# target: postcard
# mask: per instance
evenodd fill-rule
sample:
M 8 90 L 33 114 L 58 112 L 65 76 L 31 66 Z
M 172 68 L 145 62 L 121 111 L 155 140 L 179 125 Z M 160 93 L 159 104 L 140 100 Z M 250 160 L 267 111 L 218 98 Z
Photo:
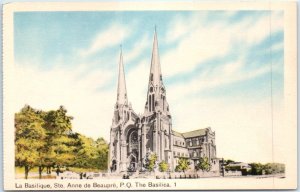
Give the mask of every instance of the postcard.
M 3 120 L 4 190 L 217 190 L 234 189 L 295 189 L 297 185 L 297 57 L 296 2 L 254 2 L 248 1 L 223 3 L 201 2 L 74 2 L 51 2 L 13 3 L 5 4 L 3 10 Z

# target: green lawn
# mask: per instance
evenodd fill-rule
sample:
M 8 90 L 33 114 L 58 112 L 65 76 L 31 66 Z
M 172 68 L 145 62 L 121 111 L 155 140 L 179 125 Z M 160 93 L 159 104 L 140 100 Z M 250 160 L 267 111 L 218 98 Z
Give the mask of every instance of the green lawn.
M 23 167 L 15 167 L 15 172 L 16 174 L 25 173 L 25 168 Z M 33 168 L 28 172 L 38 172 L 38 167 L 33 167 L 35 168 Z
M 80 172 L 99 172 L 103 170 L 92 168 L 83 168 L 73 167 L 69 167 L 69 170 L 75 172 L 79 173 Z M 25 168 L 23 167 L 15 167 L 15 173 L 18 174 L 24 174 L 25 172 Z M 35 172 L 37 173 L 38 171 L 38 167 L 35 167 L 33 168 L 29 171 L 30 173 Z M 45 173 L 46 169 L 45 170 L 44 168 L 43 173 Z M 65 170 L 64 168 L 63 170 Z

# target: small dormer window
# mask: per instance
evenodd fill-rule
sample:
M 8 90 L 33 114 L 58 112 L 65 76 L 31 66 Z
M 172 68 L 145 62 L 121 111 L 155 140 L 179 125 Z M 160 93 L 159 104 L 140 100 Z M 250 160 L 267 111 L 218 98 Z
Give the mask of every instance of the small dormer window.
M 150 87 L 150 92 L 153 92 L 153 87 Z
M 151 81 L 153 81 L 153 73 L 151 73 L 150 78 Z

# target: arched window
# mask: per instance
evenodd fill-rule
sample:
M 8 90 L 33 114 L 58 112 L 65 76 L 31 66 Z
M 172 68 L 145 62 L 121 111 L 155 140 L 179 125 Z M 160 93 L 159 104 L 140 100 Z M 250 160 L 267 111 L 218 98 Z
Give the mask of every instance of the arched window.
M 163 111 L 165 108 L 165 97 L 163 95 Z
M 131 132 L 128 138 L 128 152 L 133 153 L 137 152 L 138 148 L 138 134 L 136 130 L 135 130 Z
M 197 152 L 195 151 L 193 151 L 193 157 L 197 157 Z
M 168 143 L 166 136 L 165 138 L 165 148 L 169 147 L 168 146 L 168 144 L 167 141 Z
M 132 144 L 136 144 L 138 141 L 138 136 L 137 131 L 133 131 L 130 136 L 130 143 Z
M 151 112 L 152 103 L 151 99 L 151 95 L 149 95 L 149 111 Z
M 155 110 L 154 105 L 154 95 L 152 95 L 152 110 L 154 111 Z
M 196 145 L 199 145 L 199 140 L 200 139 L 196 138 Z

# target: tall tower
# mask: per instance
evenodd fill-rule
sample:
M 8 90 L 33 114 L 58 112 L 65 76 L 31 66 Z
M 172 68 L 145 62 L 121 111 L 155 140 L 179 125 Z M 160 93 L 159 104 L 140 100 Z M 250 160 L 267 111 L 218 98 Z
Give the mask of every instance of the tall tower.
M 126 105 L 128 104 L 127 95 L 126 85 L 124 69 L 123 59 L 122 48 L 121 49 L 120 55 L 119 68 L 118 79 L 117 96 L 117 105 Z
M 171 153 L 173 145 L 172 130 L 172 121 L 167 100 L 166 99 L 166 90 L 163 82 L 159 54 L 158 42 L 156 28 L 155 28 L 153 44 L 151 64 L 149 78 L 147 96 L 142 123 L 143 123 L 142 128 L 142 146 L 144 147 L 143 152 L 150 150 L 155 153 L 158 157 L 158 161 L 165 161 L 171 164 L 170 159 L 173 159 L 172 153 Z M 144 156 L 145 154 L 141 154 Z
M 149 79 L 147 97 L 147 101 L 145 107 L 145 113 L 148 114 L 152 114 L 159 111 L 167 115 L 171 115 L 169 113 L 169 106 L 166 100 L 166 92 L 165 87 L 163 83 L 161 70 L 159 54 L 157 35 L 156 29 L 155 29 L 153 45 L 151 64 Z
M 122 48 L 120 53 L 119 68 L 118 78 L 117 93 L 117 100 L 114 109 L 114 115 L 112 120 L 112 124 L 110 132 L 110 147 L 109 158 L 109 167 L 108 167 L 111 172 L 117 172 L 126 171 L 126 143 L 126 136 L 124 135 L 124 131 L 126 127 L 126 123 L 128 123 L 130 119 L 132 111 L 131 107 L 128 103 L 125 78 L 124 69 L 122 50 Z

